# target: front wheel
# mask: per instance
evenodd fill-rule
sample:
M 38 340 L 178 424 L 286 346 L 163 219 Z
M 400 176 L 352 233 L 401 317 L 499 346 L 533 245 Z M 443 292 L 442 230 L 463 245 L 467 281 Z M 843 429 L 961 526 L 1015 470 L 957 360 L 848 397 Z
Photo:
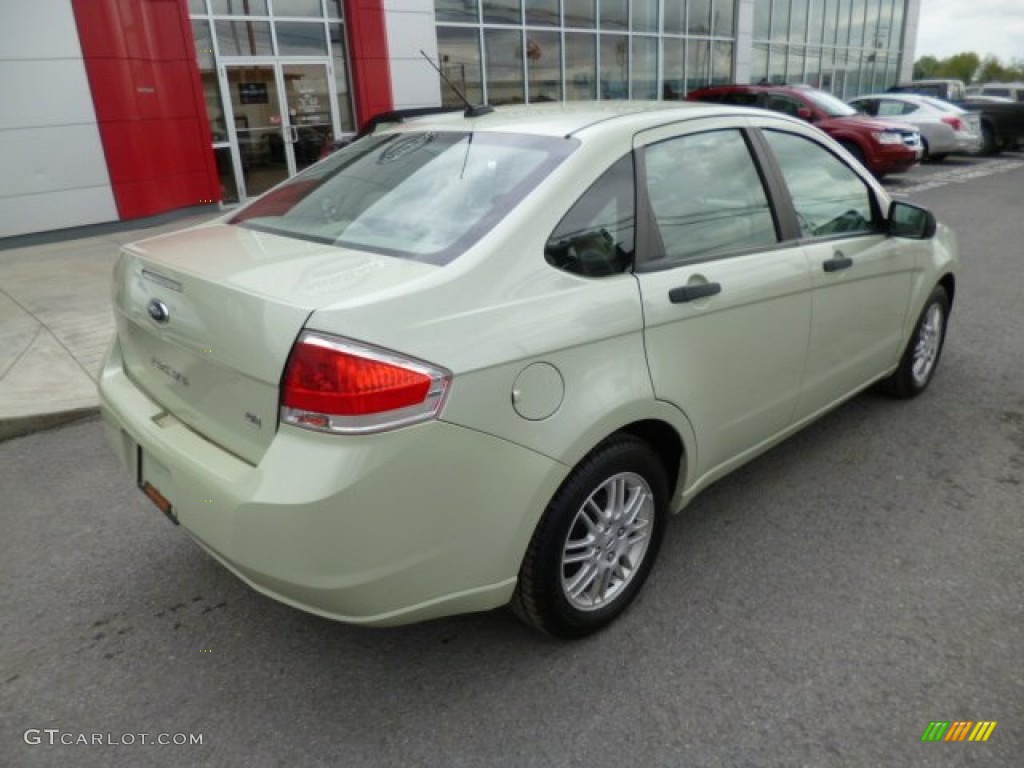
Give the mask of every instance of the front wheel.
M 896 371 L 881 383 L 883 389 L 893 396 L 904 399 L 917 396 L 927 388 L 936 370 L 943 346 L 950 309 L 948 294 L 943 286 L 935 286 L 921 313 Z
M 645 442 L 629 434 L 609 439 L 588 455 L 571 473 L 550 502 L 532 538 L 520 570 L 519 579 L 512 605 L 518 616 L 527 623 L 556 637 L 575 638 L 586 636 L 608 625 L 632 602 L 650 572 L 661 543 L 667 510 L 668 489 L 665 470 L 658 457 Z

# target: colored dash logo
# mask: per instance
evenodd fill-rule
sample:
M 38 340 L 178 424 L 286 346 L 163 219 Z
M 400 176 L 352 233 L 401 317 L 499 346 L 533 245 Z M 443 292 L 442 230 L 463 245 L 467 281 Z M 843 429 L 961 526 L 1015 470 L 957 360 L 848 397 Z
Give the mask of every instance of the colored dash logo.
M 921 742 L 954 741 L 962 741 L 983 742 L 988 740 L 996 725 L 997 721 L 931 721 L 921 737 Z

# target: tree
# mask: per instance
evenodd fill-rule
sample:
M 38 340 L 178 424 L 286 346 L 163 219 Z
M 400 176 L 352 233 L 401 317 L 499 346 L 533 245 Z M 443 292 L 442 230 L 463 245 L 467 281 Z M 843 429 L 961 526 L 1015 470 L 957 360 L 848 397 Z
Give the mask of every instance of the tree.
M 1007 70 L 996 56 L 989 55 L 982 60 L 980 69 L 978 72 L 978 81 L 983 83 L 1003 81 L 1007 79 Z
M 978 55 L 973 52 L 966 52 L 957 54 L 942 62 L 947 77 L 961 80 L 966 83 L 971 82 L 980 65 L 980 61 Z
M 918 59 L 915 63 L 913 70 L 913 75 L 914 79 L 929 79 L 935 77 L 941 63 L 933 56 L 926 55 Z

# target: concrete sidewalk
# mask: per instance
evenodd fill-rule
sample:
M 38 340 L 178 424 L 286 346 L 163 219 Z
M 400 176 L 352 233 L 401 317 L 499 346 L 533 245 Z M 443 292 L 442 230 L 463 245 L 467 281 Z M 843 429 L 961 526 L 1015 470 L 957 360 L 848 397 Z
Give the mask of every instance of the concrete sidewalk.
M 113 319 L 110 302 L 112 270 L 121 245 L 204 222 L 219 214 L 209 212 L 135 229 L 122 229 L 56 242 L 0 250 L 0 441 L 97 412 L 96 378 L 113 335 Z

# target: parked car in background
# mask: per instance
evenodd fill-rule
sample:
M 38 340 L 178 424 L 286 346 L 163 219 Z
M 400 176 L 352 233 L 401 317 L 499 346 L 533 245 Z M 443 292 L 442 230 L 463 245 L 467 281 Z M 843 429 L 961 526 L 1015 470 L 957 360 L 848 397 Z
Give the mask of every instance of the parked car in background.
M 833 138 L 878 178 L 886 174 L 906 171 L 921 159 L 923 149 L 917 129 L 906 123 L 881 120 L 864 116 L 855 109 L 828 93 L 802 85 L 724 85 L 701 88 L 690 92 L 686 99 L 692 101 L 704 101 L 755 107 L 783 113 L 810 122 Z
M 920 79 L 894 85 L 886 90 L 891 93 L 911 93 L 930 96 L 947 101 L 963 101 L 967 95 L 965 84 L 959 79 Z
M 614 621 L 637 595 L 655 560 L 667 520 L 707 486 L 876 382 L 899 398 L 925 391 L 938 367 L 959 264 L 955 236 L 920 206 L 894 199 L 829 137 L 801 120 L 757 110 L 693 103 L 608 101 L 521 106 L 421 117 L 367 134 L 252 202 L 205 225 L 125 246 L 112 276 L 116 336 L 98 381 L 109 440 L 142 493 L 229 569 L 260 591 L 297 608 L 358 624 L 390 625 L 511 604 L 525 621 L 553 635 L 578 638 Z
M 912 94 L 885 94 L 867 94 L 848 101 L 851 106 L 872 117 L 891 118 L 910 123 L 920 132 L 924 160 L 941 161 L 950 153 L 976 153 L 980 151 L 982 142 L 980 118 L 978 114 L 969 112 L 937 98 Z
M 958 107 L 978 114 L 980 118 L 982 137 L 982 152 L 986 154 L 995 154 L 1007 149 L 1013 149 L 1024 140 L 1024 103 L 1010 102 L 992 102 L 993 96 L 980 96 L 976 99 L 968 96 L 962 82 L 957 80 L 918 80 L 899 84 L 888 88 L 886 93 L 914 93 L 938 98 L 949 102 Z
M 967 88 L 967 97 L 973 99 L 980 96 L 985 97 L 992 97 L 1003 98 L 1015 102 L 1024 102 L 1024 83 L 1018 82 L 1012 82 L 1010 83 L 986 83 L 977 85 L 973 85 Z

